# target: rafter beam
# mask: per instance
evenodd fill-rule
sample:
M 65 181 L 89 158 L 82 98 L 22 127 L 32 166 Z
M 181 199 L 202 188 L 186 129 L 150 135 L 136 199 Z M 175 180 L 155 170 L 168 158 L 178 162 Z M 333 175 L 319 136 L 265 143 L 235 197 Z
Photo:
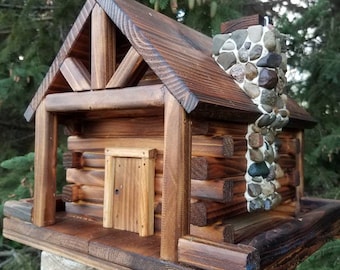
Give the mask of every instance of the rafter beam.
M 64 60 L 64 61 L 60 68 L 60 70 L 66 80 L 74 92 L 75 91 L 79 91 L 90 90 L 91 88 L 91 76 L 89 72 L 81 61 L 73 57 L 69 57 Z

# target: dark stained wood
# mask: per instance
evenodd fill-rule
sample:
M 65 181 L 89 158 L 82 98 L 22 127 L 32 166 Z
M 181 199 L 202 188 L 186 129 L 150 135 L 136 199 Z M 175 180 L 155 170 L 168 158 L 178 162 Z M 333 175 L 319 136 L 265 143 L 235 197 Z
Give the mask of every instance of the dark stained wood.
M 81 61 L 77 59 L 72 57 L 67 57 L 64 61 L 60 68 L 60 70 L 66 80 L 74 92 L 75 91 L 79 91 L 90 90 L 91 88 L 91 76 L 89 72 L 85 66 Z
M 340 202 L 329 203 L 305 214 L 299 219 L 295 219 L 278 226 L 274 229 L 261 233 L 250 241 L 248 245 L 255 247 L 260 252 L 261 262 L 261 267 L 265 267 L 282 256 L 282 253 L 286 254 L 298 247 L 304 246 L 308 246 L 308 243 L 314 243 L 317 241 L 322 241 L 333 235 L 339 234 L 340 230 L 340 226 L 334 227 L 331 225 L 340 219 Z
M 83 29 L 85 23 L 89 17 L 93 7 L 96 4 L 95 0 L 87 0 L 84 6 L 80 12 L 69 33 L 66 38 L 55 59 L 50 67 L 48 72 L 43 80 L 31 102 L 24 114 L 27 121 L 30 121 L 43 98 L 48 93 L 49 87 L 51 83 L 57 75 L 60 66 L 71 50 L 74 46 L 74 43 L 77 39 Z
M 184 238 L 180 238 L 178 246 L 179 252 L 179 261 L 198 267 L 201 269 L 221 269 L 219 270 L 228 269 L 232 270 L 241 269 L 260 269 L 259 255 L 256 249 L 246 246 L 227 244 L 228 243 L 220 244 L 188 235 Z
M 265 21 L 263 17 L 258 14 L 254 14 L 256 15 L 245 16 L 234 20 L 227 21 L 222 23 L 220 29 L 222 34 L 229 33 L 233 32 L 233 31 L 242 29 L 246 29 L 250 26 L 259 25 L 264 25 Z
M 63 154 L 63 167 L 66 168 L 79 168 L 83 167 L 82 153 L 80 152 L 76 152 L 68 151 L 64 153 Z
M 223 158 L 217 158 L 201 156 L 199 157 L 192 157 L 192 178 L 199 180 L 217 179 L 224 178 L 231 178 L 229 177 L 244 175 L 246 168 L 246 161 L 245 157 L 234 157 L 225 159 Z

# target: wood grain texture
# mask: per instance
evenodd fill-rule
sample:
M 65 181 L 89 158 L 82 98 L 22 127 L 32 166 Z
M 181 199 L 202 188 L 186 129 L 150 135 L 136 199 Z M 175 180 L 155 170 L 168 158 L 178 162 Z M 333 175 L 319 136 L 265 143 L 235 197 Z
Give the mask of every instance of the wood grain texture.
M 92 89 L 104 89 L 107 83 L 110 79 L 114 71 L 116 64 L 116 37 L 115 28 L 108 17 L 103 9 L 97 4 L 93 8 L 91 15 L 91 85 Z
M 109 81 L 106 86 L 106 88 L 121 88 L 126 86 L 133 77 L 137 70 L 139 68 L 143 61 L 143 57 L 132 47 L 131 46 L 129 50 L 127 53 Z
M 190 188 L 191 146 L 191 139 L 190 120 L 187 114 L 173 96 L 167 91 L 165 105 L 164 160 L 163 175 L 164 177 L 162 191 L 162 221 L 161 246 L 160 257 L 165 260 L 177 261 L 177 249 L 178 239 L 189 232 L 189 210 Z
M 113 90 L 91 91 L 81 92 L 73 93 L 75 92 L 53 94 L 46 96 L 46 107 L 48 111 L 59 112 L 82 111 L 113 109 L 127 109 L 155 107 L 163 106 L 164 101 L 163 100 L 164 92 L 161 85 L 154 85 L 152 86 L 147 86 L 133 87 L 122 90 Z M 130 99 L 132 95 L 134 98 Z
M 35 128 L 35 149 L 34 172 L 34 181 L 35 179 L 34 191 L 33 223 L 38 226 L 45 226 L 53 224 L 55 221 L 56 199 L 55 201 L 56 187 L 56 177 L 57 155 L 57 146 L 58 142 L 57 135 L 57 117 L 56 115 L 46 111 L 44 100 L 39 106 L 36 115 Z
M 264 25 L 265 21 L 263 17 L 257 14 L 254 15 L 246 16 L 233 20 L 231 20 L 222 23 L 220 29 L 222 34 L 229 33 L 233 32 L 233 31 L 242 29 L 246 29 L 250 26 L 259 25 Z
M 179 251 L 179 261 L 198 267 L 201 269 L 221 269 L 219 270 L 228 269 L 232 270 L 243 269 L 251 269 L 255 270 L 260 269 L 260 260 L 259 255 L 255 248 L 253 248 L 246 246 L 240 246 L 224 243 L 226 244 L 218 244 L 214 242 L 190 236 L 185 236 L 187 237 L 179 239 L 179 243 L 178 247 Z
M 87 0 L 85 4 L 79 14 L 71 29 L 58 53 L 55 58 L 47 73 L 34 96 L 26 110 L 24 115 L 27 121 L 31 120 L 40 103 L 48 92 L 50 85 L 55 78 L 58 72 L 60 66 L 64 60 L 68 55 L 73 47 L 75 42 L 79 36 L 85 24 L 89 17 L 93 7 L 96 3 L 95 0 Z
M 74 92 L 75 91 L 79 91 L 90 90 L 91 88 L 91 76 L 89 72 L 83 63 L 77 59 L 73 57 L 67 57 L 64 61 L 60 68 L 60 70 L 66 80 Z

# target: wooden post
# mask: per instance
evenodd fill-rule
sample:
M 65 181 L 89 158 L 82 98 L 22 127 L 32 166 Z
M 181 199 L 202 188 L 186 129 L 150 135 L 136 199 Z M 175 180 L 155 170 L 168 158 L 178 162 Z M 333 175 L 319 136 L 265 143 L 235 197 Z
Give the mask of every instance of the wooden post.
M 57 154 L 57 119 L 56 115 L 46 111 L 45 106 L 45 101 L 42 101 L 37 110 L 36 115 L 35 146 L 35 152 L 34 175 L 35 179 L 34 192 L 33 223 L 38 226 L 47 226 L 55 223 L 56 199 L 56 176 Z
M 116 58 L 115 35 L 115 29 L 112 22 L 108 17 L 103 9 L 97 4 L 96 4 L 92 11 L 91 34 L 91 85 L 92 89 L 104 89 L 106 85 L 110 79 L 114 71 L 115 67 Z
M 163 164 L 164 179 L 162 189 L 162 207 L 161 246 L 160 255 L 161 259 L 173 261 L 177 261 L 178 257 L 177 247 L 179 238 L 189 233 L 190 176 L 191 158 L 191 124 L 187 114 L 175 98 L 167 91 L 165 99 L 165 111 L 164 151 L 164 166 Z

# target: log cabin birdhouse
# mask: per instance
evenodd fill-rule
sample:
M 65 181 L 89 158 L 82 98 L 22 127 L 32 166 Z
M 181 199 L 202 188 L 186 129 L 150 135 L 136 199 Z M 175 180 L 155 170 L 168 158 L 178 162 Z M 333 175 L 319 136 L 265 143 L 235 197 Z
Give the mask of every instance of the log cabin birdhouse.
M 4 236 L 27 245 L 61 255 L 100 269 L 227 269 L 292 268 L 324 243 L 325 239 L 339 234 L 340 202 L 303 197 L 303 130 L 314 125 L 312 117 L 294 101 L 285 95 L 283 88 L 285 64 L 282 36 L 272 26 L 262 26 L 257 15 L 222 24 L 222 33 L 212 39 L 132 0 L 87 0 L 60 50 L 25 113 L 27 121 L 35 120 L 36 133 L 35 150 L 35 177 L 34 198 L 16 202 L 10 201 L 5 204 Z M 57 146 L 61 136 L 58 127 L 63 127 L 68 147 L 63 157 L 66 174 L 66 182 L 60 195 L 56 191 L 56 166 Z

